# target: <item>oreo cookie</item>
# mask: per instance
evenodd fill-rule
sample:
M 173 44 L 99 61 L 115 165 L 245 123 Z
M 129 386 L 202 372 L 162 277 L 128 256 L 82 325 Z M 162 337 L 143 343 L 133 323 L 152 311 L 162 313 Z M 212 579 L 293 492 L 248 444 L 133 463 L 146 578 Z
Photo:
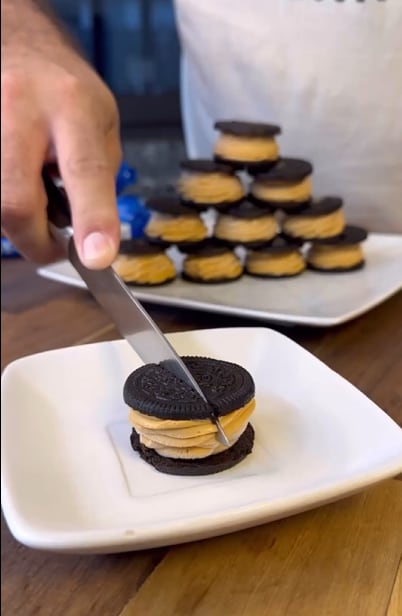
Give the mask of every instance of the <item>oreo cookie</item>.
M 175 276 L 167 278 L 163 281 L 154 283 L 154 282 L 150 283 L 144 282 L 137 282 L 133 280 L 125 281 L 125 284 L 129 287 L 143 288 L 145 287 L 150 288 L 157 287 L 161 287 L 171 283 L 176 279 L 176 274 Z
M 350 272 L 358 271 L 364 268 L 365 264 L 364 259 L 357 264 L 349 267 L 335 267 L 330 269 L 328 268 L 320 268 L 311 264 L 307 262 L 307 268 L 310 270 L 322 273 L 329 274 L 347 273 Z
M 333 197 L 329 196 L 314 202 L 312 201 L 298 213 L 298 216 L 315 217 L 325 216 L 331 214 L 340 209 L 343 205 L 343 200 L 338 197 Z
M 194 212 L 184 205 L 182 200 L 177 196 L 155 196 L 147 200 L 145 205 L 150 211 L 173 216 L 186 216 L 193 215 L 194 217 Z
M 339 273 L 356 271 L 362 269 L 365 264 L 363 254 L 359 248 L 356 256 L 361 260 L 351 265 L 336 265 L 336 259 L 338 252 L 337 248 L 358 246 L 367 239 L 367 230 L 357 226 L 347 225 L 341 235 L 331 238 L 319 239 L 311 241 L 311 247 L 307 256 L 307 260 L 308 268 L 312 270 L 324 273 Z M 320 247 L 328 249 L 326 252 L 327 256 L 330 255 L 335 265 L 328 267 L 322 267 L 318 264 L 311 261 L 317 261 L 320 256 Z M 342 251 L 339 252 L 342 256 Z
M 309 162 L 305 160 L 293 158 L 289 158 L 281 157 L 276 163 L 268 172 L 256 175 L 256 180 L 267 184 L 272 183 L 274 184 L 279 182 L 288 183 L 293 183 L 301 181 L 313 173 L 313 165 Z
M 231 468 L 236 465 L 252 452 L 254 441 L 254 430 L 250 423 L 247 428 L 233 446 L 223 452 L 199 459 L 176 459 L 165 457 L 160 455 L 154 450 L 146 447 L 141 443 L 138 435 L 134 428 L 130 438 L 131 445 L 134 451 L 138 452 L 141 458 L 160 472 L 168 474 L 186 476 L 195 476 L 215 474 Z
M 267 243 L 257 251 L 260 253 L 268 254 L 285 254 L 292 250 L 297 250 L 303 245 L 303 241 L 295 238 L 287 238 L 280 234 L 271 241 Z
M 231 362 L 202 357 L 182 357 L 183 361 L 198 383 L 209 403 L 207 403 L 187 384 L 160 364 L 148 364 L 139 368 L 129 375 L 124 385 L 123 396 L 126 404 L 144 416 L 159 419 L 155 434 L 156 442 L 164 432 L 163 420 L 177 422 L 173 425 L 167 424 L 166 430 L 179 430 L 191 428 L 191 421 L 212 421 L 212 416 L 219 418 L 241 409 L 248 404 L 252 404 L 255 396 L 255 384 L 249 372 L 240 366 Z M 201 475 L 219 472 L 236 464 L 252 451 L 255 432 L 249 423 L 237 441 L 225 451 L 201 458 L 191 458 L 191 447 L 202 447 L 202 432 L 196 431 L 201 437 L 201 444 L 194 443 L 194 431 L 189 437 L 193 440 L 188 447 L 185 442 L 185 433 L 173 447 L 179 447 L 178 451 L 186 453 L 188 457 L 173 458 L 160 455 L 156 450 L 141 443 L 137 430 L 133 428 L 130 439 L 132 447 L 147 462 L 161 472 L 183 475 Z M 148 437 L 152 440 L 152 434 L 148 433 Z M 185 422 L 182 429 L 180 421 Z M 248 421 L 245 417 L 243 425 Z
M 151 243 L 143 238 L 124 240 L 120 242 L 119 253 L 114 263 L 114 268 L 117 273 L 124 281 L 128 286 L 143 287 L 150 287 L 161 286 L 170 283 L 176 279 L 176 271 L 173 263 L 169 257 L 165 254 L 165 246 Z M 140 275 L 139 277 L 134 266 L 134 272 L 130 272 L 131 264 L 146 258 L 153 255 L 155 256 L 160 255 L 160 259 L 170 266 L 167 270 L 165 279 L 161 280 L 158 260 L 151 260 L 148 276 Z
M 265 123 L 241 121 L 231 120 L 233 121 L 219 121 L 215 122 L 214 127 L 215 129 L 228 134 L 244 137 L 248 136 L 253 137 L 272 137 L 281 134 L 281 128 L 277 125 Z
M 214 154 L 214 160 L 228 165 L 236 171 L 244 169 L 253 175 L 269 171 L 276 164 L 278 157 L 278 148 L 268 147 L 265 151 L 265 157 L 263 144 L 265 139 L 269 144 L 276 140 L 273 138 L 281 132 L 280 127 L 276 125 L 256 122 L 230 121 L 220 121 L 215 123 L 214 127 L 221 132 L 221 136 L 218 140 Z M 263 148 L 252 155 L 250 161 L 250 154 L 242 155 L 244 145 L 247 144 L 252 149 L 255 138 L 259 138 L 259 142 L 256 147 Z M 229 137 L 233 141 L 221 149 L 220 143 Z M 257 160 L 252 160 L 254 159 L 257 152 Z
M 248 219 L 254 219 L 266 216 L 270 213 L 268 208 L 262 209 L 264 208 L 259 207 L 250 199 L 246 199 L 241 201 L 236 205 L 229 208 L 225 211 L 225 215 L 230 216 L 235 218 Z
M 233 175 L 234 171 L 232 167 L 228 164 L 220 163 L 216 161 L 208 159 L 188 159 L 181 161 L 180 166 L 183 170 L 198 173 L 221 173 L 229 175 Z
M 317 244 L 331 246 L 344 246 L 360 244 L 366 240 L 368 235 L 367 231 L 361 227 L 350 225 L 346 225 L 342 233 L 336 237 L 319 239 L 312 240 L 312 244 Z
M 263 209 L 254 205 L 250 200 L 245 200 L 237 206 L 224 211 L 224 216 L 243 221 L 241 224 L 242 226 L 247 225 L 247 221 L 251 221 L 266 217 L 271 216 L 273 221 L 275 220 L 272 216 L 272 211 L 267 208 Z M 215 236 L 215 240 L 220 243 L 229 247 L 243 246 L 247 248 L 251 248 L 263 246 L 273 240 L 264 238 L 247 241 L 242 240 L 240 237 L 235 240 L 222 237 Z M 220 219 L 218 218 L 215 228 L 215 233 L 224 235 L 224 230 L 219 228 Z M 268 236 L 272 239 L 272 234 Z
M 238 280 L 245 274 L 243 269 L 238 275 L 229 277 L 225 277 L 207 278 L 209 279 L 198 277 L 192 277 L 184 272 L 182 274 L 182 279 L 188 282 L 199 284 L 207 285 L 216 284 L 223 284 L 233 282 Z
M 205 211 L 209 209 L 213 210 L 214 209 L 218 211 L 225 211 L 240 204 L 243 199 L 236 201 L 225 201 L 213 203 L 207 203 L 192 201 L 181 198 L 181 203 L 182 201 L 183 206 L 200 212 Z
M 311 207 L 312 200 L 310 199 L 301 202 L 293 201 L 276 201 L 262 200 L 250 194 L 248 198 L 253 204 L 262 209 L 274 211 L 283 211 L 289 215 L 293 213 L 297 214 Z
M 268 278 L 277 280 L 283 278 L 292 278 L 296 276 L 300 276 L 306 267 L 304 259 L 299 250 L 303 242 L 298 241 L 290 241 L 281 236 L 277 236 L 271 243 L 252 251 L 252 253 L 247 253 L 245 269 L 247 275 L 256 278 Z M 275 258 L 278 255 L 285 255 L 285 260 L 288 253 L 295 253 L 299 260 L 297 272 L 295 270 L 295 262 L 290 263 L 290 271 L 286 271 L 286 262 L 285 267 L 281 266 L 282 271 L 278 271 L 278 267 Z M 259 263 L 258 271 L 253 271 L 253 261 L 257 255 Z M 265 265 L 265 271 L 261 271 L 261 256 Z
M 119 248 L 119 255 L 138 256 L 143 256 L 157 254 L 164 252 L 163 248 L 154 244 L 153 244 L 146 240 L 141 238 L 142 239 L 135 239 L 121 240 Z
M 202 257 L 208 257 L 217 256 L 225 253 L 229 250 L 227 246 L 221 242 L 218 238 L 208 238 L 205 240 L 197 243 L 193 243 L 188 245 L 182 245 L 180 249 L 182 252 L 188 255 L 194 255 Z
M 204 244 L 200 244 L 196 246 L 189 246 L 181 249 L 187 256 L 183 263 L 182 279 L 191 282 L 199 284 L 219 284 L 232 282 L 239 279 L 243 274 L 243 268 L 240 261 L 231 248 L 227 243 L 222 241 L 217 238 L 209 238 Z M 189 275 L 186 268 L 187 259 L 192 256 L 202 259 L 207 259 L 210 257 L 215 257 L 227 254 L 233 254 L 233 258 L 238 261 L 238 273 L 229 275 L 222 274 L 207 278 L 199 276 Z
M 127 377 L 123 390 L 123 397 L 126 404 L 144 414 L 162 419 L 177 420 L 197 420 L 210 418 L 212 410 L 217 417 L 224 416 L 245 405 L 252 400 L 255 394 L 255 387 L 254 382 L 249 372 L 239 365 L 226 361 L 203 357 L 185 357 L 182 360 L 196 380 L 209 403 L 208 405 L 190 386 L 160 364 L 147 364 L 137 369 Z
M 275 275 L 276 274 L 259 274 L 253 273 L 249 271 L 246 268 L 245 274 L 248 276 L 255 278 L 273 280 L 278 280 L 282 279 L 293 278 L 299 276 L 303 273 L 304 269 L 294 273 L 287 273 Z
M 284 219 L 282 225 L 284 238 L 289 238 L 295 236 L 299 237 L 307 241 L 319 242 L 323 239 L 336 238 L 342 234 L 345 225 L 343 213 L 341 211 L 339 216 L 334 217 L 332 230 L 326 228 L 327 223 L 327 217 L 341 210 L 343 203 L 342 199 L 335 197 L 326 197 L 318 201 L 312 203 L 301 211 L 294 215 L 288 212 L 288 216 Z M 305 223 L 303 223 L 303 218 L 310 219 Z M 303 230 L 303 225 L 307 226 Z M 320 227 L 324 224 L 324 228 Z

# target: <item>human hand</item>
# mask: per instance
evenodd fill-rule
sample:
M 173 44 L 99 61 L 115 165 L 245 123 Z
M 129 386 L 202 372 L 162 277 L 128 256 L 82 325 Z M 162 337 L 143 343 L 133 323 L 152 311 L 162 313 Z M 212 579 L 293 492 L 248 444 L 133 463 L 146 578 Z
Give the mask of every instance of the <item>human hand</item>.
M 75 241 L 79 255 L 85 265 L 97 269 L 110 265 L 116 256 L 119 243 L 119 223 L 116 204 L 115 177 L 121 161 L 118 112 L 112 95 L 101 80 L 44 15 L 30 2 L 11 0 L 2 4 L 2 42 L 3 50 L 1 96 L 1 196 L 2 230 L 22 255 L 37 262 L 47 262 L 60 255 L 58 247 L 49 235 L 46 213 L 47 200 L 41 177 L 42 168 L 46 162 L 56 160 L 70 201 Z M 22 22 L 29 23 L 29 32 L 19 29 Z M 19 5 L 28 15 L 15 15 Z

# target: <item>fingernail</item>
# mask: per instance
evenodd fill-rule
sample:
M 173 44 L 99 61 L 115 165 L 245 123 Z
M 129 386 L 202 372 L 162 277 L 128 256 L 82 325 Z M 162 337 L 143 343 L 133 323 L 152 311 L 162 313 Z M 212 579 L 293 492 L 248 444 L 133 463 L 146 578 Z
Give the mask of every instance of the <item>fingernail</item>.
M 115 256 L 115 248 L 114 244 L 109 236 L 101 232 L 93 232 L 84 239 L 82 248 L 84 264 L 89 267 L 96 268 L 101 268 L 109 266 L 112 262 Z

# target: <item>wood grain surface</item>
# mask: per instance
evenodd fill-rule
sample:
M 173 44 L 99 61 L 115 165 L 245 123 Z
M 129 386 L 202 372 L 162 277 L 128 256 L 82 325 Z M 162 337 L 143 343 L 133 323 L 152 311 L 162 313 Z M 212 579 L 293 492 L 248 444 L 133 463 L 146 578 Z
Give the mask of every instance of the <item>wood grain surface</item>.
M 313 614 L 363 616 L 376 616 L 386 613 L 395 580 L 394 575 L 400 561 L 402 544 L 402 483 L 389 481 L 379 486 L 344 501 L 265 526 L 215 539 L 179 547 L 169 553 L 148 578 L 139 591 L 122 612 L 121 616 L 152 616 L 223 615 L 239 616 L 287 614 L 305 616 Z
M 402 483 L 390 480 L 351 498 L 284 520 L 224 537 L 172 548 L 109 556 L 70 556 L 44 553 L 28 549 L 16 542 L 2 521 L 2 608 L 5 616 L 82 616 L 181 615 L 314 616 L 400 616 L 402 612 L 401 554 L 402 550 Z M 117 331 L 87 292 L 39 278 L 32 265 L 17 259 L 2 263 L 2 368 L 18 357 L 55 348 L 119 338 Z M 336 328 L 274 327 L 310 351 L 360 389 L 402 426 L 402 292 L 360 318 Z M 145 305 L 164 332 L 216 327 L 261 326 L 259 321 L 160 306 Z

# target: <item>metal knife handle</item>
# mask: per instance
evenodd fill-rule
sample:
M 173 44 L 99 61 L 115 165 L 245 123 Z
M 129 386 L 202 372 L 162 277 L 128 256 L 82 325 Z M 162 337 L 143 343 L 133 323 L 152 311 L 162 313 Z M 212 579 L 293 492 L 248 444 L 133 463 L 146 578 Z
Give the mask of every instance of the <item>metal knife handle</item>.
M 57 187 L 49 171 L 45 168 L 42 172 L 42 176 L 48 200 L 47 211 L 48 221 L 58 228 L 70 227 L 72 223 L 70 209 L 67 197 L 64 191 L 61 187 Z
M 47 215 L 49 223 L 49 228 L 52 236 L 64 249 L 68 257 L 69 245 L 73 237 L 73 233 L 71 215 L 68 199 L 63 188 L 57 186 L 50 170 L 45 167 L 42 171 L 42 177 L 44 184 L 48 202 L 47 207 Z

